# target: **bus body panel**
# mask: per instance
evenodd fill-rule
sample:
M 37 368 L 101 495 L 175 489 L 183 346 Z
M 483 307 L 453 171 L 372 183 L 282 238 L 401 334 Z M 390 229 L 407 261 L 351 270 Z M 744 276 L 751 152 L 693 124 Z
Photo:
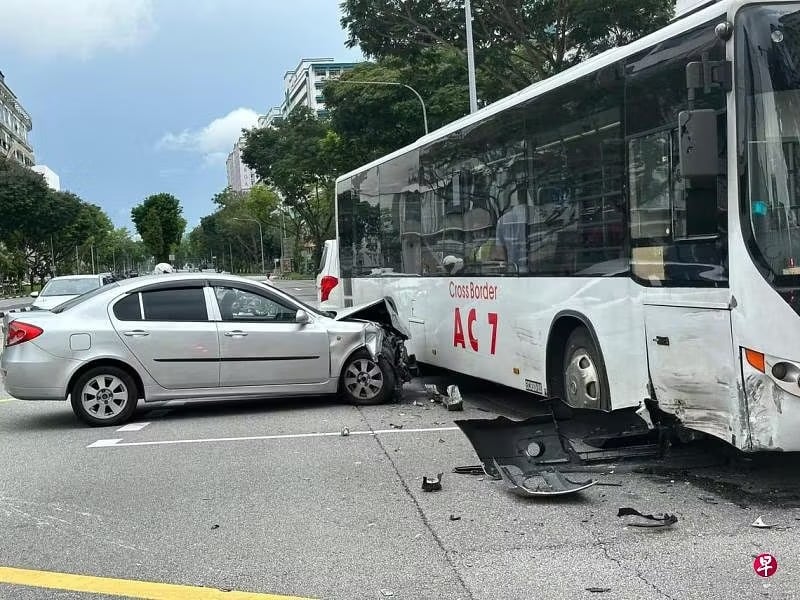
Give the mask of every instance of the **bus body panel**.
M 402 319 L 409 324 L 413 338 L 406 344 L 419 361 L 495 382 L 541 396 L 547 396 L 546 349 L 550 332 L 556 316 L 566 311 L 582 314 L 596 334 L 606 366 L 613 409 L 640 405 L 648 395 L 647 357 L 644 351 L 642 304 L 637 296 L 644 289 L 625 278 L 419 278 L 374 277 L 352 279 L 354 304 L 385 295 L 393 299 Z

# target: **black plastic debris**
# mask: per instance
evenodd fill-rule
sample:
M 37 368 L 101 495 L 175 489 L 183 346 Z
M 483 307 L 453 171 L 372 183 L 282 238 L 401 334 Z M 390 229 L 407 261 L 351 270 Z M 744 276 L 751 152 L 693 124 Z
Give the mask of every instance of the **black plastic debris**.
M 429 492 L 439 491 L 443 488 L 441 482 L 443 477 L 443 473 L 439 473 L 437 477 L 433 477 L 423 476 L 422 487 L 422 491 Z
M 449 516 L 449 520 L 452 521 L 456 521 L 461 520 L 461 516 L 458 516 L 454 514 L 452 514 Z
M 341 431 L 340 434 L 342 437 L 346 437 L 350 435 L 350 431 L 348 427 L 344 427 Z
M 587 587 L 586 590 L 592 593 L 607 593 L 612 591 L 611 588 L 599 587 Z
M 211 526 L 211 530 L 215 530 L 219 528 L 220 527 L 219 524 L 214 524 Z
M 482 475 L 486 474 L 482 465 L 468 465 L 466 466 L 460 466 L 454 467 L 452 472 L 457 474 L 478 475 Z
M 629 508 L 620 508 L 617 517 L 634 516 L 645 520 L 643 521 L 632 521 L 626 524 L 631 526 L 638 527 L 654 528 L 659 527 L 668 527 L 674 525 L 678 520 L 676 515 L 666 513 L 662 514 L 644 514 L 635 509 Z
M 390 427 L 394 429 L 403 429 L 404 425 L 403 424 L 399 424 L 389 423 Z

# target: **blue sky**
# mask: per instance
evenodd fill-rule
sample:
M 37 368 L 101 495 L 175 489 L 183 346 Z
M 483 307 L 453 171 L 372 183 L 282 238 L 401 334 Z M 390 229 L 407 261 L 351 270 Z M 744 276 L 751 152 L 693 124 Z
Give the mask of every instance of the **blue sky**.
M 252 123 L 256 115 L 281 102 L 283 73 L 296 66 L 301 57 L 332 57 L 342 60 L 361 60 L 360 51 L 345 48 L 345 33 L 340 29 L 338 0 L 3 0 L 0 27 L 0 71 L 33 118 L 32 142 L 38 163 L 44 163 L 60 175 L 62 187 L 102 207 L 118 226 L 130 226 L 130 208 L 152 193 L 171 192 L 181 200 L 190 229 L 212 210 L 211 196 L 226 186 L 225 159 L 241 127 Z

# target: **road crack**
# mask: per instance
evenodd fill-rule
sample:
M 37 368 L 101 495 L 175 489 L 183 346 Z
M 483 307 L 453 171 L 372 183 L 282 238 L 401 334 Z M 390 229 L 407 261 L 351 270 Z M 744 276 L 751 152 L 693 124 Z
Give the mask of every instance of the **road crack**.
M 412 502 L 422 522 L 431 535 L 442 552 L 456 579 L 466 594 L 467 599 L 474 600 L 474 597 L 469 587 L 461 575 L 455 562 L 452 557 L 451 553 L 447 550 L 442 539 L 436 532 L 426 514 L 401 473 L 395 461 L 376 433 L 373 427 L 360 407 L 356 407 L 362 419 L 372 433 L 372 436 L 391 465 L 403 489 Z
M 642 571 L 635 567 L 631 570 L 631 564 L 625 564 L 625 559 L 621 557 L 616 557 L 611 554 L 605 542 L 596 534 L 590 530 L 591 535 L 594 539 L 594 546 L 599 546 L 602 550 L 606 558 L 617 565 L 624 571 L 633 571 L 637 578 L 639 579 L 661 596 L 670 600 L 679 600 L 663 590 L 654 583 L 647 579 Z

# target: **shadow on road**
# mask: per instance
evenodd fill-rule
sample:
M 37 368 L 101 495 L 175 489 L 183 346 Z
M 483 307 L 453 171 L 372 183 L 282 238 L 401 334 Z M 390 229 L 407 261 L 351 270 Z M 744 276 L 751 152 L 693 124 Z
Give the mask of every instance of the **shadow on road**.
M 195 419 L 218 418 L 228 416 L 262 415 L 272 413 L 292 411 L 306 411 L 325 410 L 338 406 L 348 406 L 335 397 L 295 397 L 291 398 L 213 399 L 198 401 L 189 401 L 182 405 L 155 405 L 139 404 L 134 420 L 148 420 L 153 422 Z M 151 411 L 168 410 L 165 414 L 156 416 L 147 416 Z

